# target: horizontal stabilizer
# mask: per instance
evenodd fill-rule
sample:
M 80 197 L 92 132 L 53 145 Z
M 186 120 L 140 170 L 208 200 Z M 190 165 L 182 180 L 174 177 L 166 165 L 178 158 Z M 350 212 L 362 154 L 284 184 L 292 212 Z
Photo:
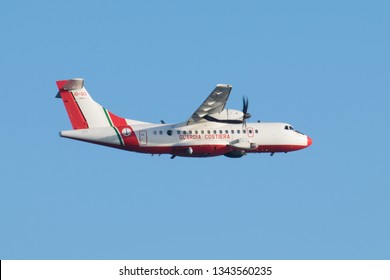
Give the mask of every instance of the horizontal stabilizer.
M 68 91 L 75 90 L 83 88 L 84 84 L 84 79 L 76 78 L 75 79 L 65 80 L 58 81 L 56 82 L 59 90 L 66 90 Z
M 62 91 L 69 91 L 82 89 L 84 86 L 84 79 L 74 78 L 76 79 L 64 80 L 56 81 L 57 86 L 59 90 L 58 95 L 57 93 L 56 98 L 61 98 L 60 93 Z

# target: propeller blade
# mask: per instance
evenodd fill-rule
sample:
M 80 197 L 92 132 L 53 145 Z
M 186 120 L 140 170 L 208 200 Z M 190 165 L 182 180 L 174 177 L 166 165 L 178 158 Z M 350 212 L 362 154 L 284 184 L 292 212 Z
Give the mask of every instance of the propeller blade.
M 243 130 L 245 127 L 245 131 L 247 128 L 246 119 L 250 118 L 251 116 L 252 115 L 248 113 L 249 101 L 247 97 L 243 96 L 243 111 L 242 109 L 243 116 L 242 118 Z
M 243 97 L 243 107 L 242 111 L 244 115 L 247 113 L 248 107 L 248 98 L 244 96 Z
M 248 113 L 249 102 L 248 98 L 244 96 L 243 99 L 243 111 L 242 109 L 243 115 L 243 120 L 244 122 L 246 118 L 247 119 L 251 117 L 251 114 Z

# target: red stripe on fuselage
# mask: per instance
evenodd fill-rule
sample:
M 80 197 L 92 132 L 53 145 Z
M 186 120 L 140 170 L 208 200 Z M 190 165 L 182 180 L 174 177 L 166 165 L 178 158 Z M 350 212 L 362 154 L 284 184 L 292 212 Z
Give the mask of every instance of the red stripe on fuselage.
M 233 149 L 226 145 L 190 145 L 188 146 L 131 146 L 127 146 L 123 149 L 127 150 L 141 153 L 158 154 L 170 154 L 178 156 L 189 157 L 206 157 L 219 156 L 229 152 Z M 191 155 L 188 150 L 189 148 L 193 149 Z
M 161 146 L 163 147 L 155 146 L 140 146 L 125 147 L 126 150 L 143 153 L 158 154 L 169 154 L 186 157 L 205 157 L 220 156 L 235 150 L 242 150 L 226 145 L 215 145 L 206 144 L 202 145 L 175 146 Z M 307 146 L 295 145 L 263 145 L 254 150 L 245 150 L 246 153 L 261 153 L 284 152 L 290 152 L 299 150 L 304 148 Z M 189 148 L 193 149 L 192 150 L 192 154 L 187 153 Z
M 78 105 L 73 96 L 71 92 L 67 91 L 61 91 L 60 94 L 63 101 L 69 117 L 70 121 L 72 125 L 73 129 L 83 129 L 88 128 L 88 124 Z
M 124 142 L 125 148 L 123 149 L 130 150 L 131 150 L 139 148 L 139 143 L 134 131 L 130 125 L 128 125 L 125 119 L 114 114 L 109 111 L 108 111 L 110 119 L 111 119 L 113 126 L 115 126 L 121 134 L 121 136 Z M 131 130 L 131 134 L 129 136 L 128 133 L 123 133 L 124 129 L 126 129 L 127 128 Z
M 248 153 L 253 152 L 265 153 L 272 152 L 290 152 L 300 150 L 305 148 L 308 146 L 298 145 L 259 145 L 256 150 L 252 151 L 248 151 Z
M 112 122 L 115 127 L 122 126 L 127 126 L 126 120 L 123 118 L 116 115 L 112 113 L 107 110 L 111 119 Z

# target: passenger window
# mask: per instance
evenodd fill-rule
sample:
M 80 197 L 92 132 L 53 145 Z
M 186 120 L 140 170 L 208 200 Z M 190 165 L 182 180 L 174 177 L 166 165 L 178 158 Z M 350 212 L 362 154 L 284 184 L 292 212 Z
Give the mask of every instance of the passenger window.
M 164 133 L 160 130 L 159 133 L 161 135 Z
M 221 130 L 219 130 L 219 133 L 222 134 L 224 132 Z
M 198 134 L 198 132 L 199 131 L 195 130 L 195 134 Z
M 255 133 L 258 134 L 258 130 L 256 128 Z
M 209 130 L 207 130 L 207 134 L 211 134 L 211 131 Z
M 229 133 L 228 130 L 225 130 L 225 133 L 228 134 Z
M 253 133 L 252 130 L 247 131 L 250 133 L 248 134 L 252 134 Z
M 190 129 L 188 134 L 190 134 L 191 136 L 192 132 Z
M 201 130 L 201 134 L 204 134 L 204 130 Z
M 186 133 L 186 131 L 183 131 L 184 136 Z
M 237 130 L 237 134 L 240 134 L 240 130 Z
M 234 134 L 234 130 L 231 130 L 231 133 Z
M 170 137 L 172 134 L 172 130 L 168 130 L 167 133 Z
M 153 134 L 156 135 L 157 135 L 157 131 L 153 131 Z
M 212 132 L 215 134 L 217 134 L 217 131 L 215 130 Z
M 177 134 L 180 135 L 180 130 L 177 130 Z

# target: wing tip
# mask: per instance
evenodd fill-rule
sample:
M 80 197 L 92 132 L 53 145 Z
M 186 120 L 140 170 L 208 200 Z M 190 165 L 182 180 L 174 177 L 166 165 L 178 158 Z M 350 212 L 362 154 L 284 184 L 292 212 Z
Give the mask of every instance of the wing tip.
M 232 86 L 233 85 L 227 84 L 217 84 L 217 87 L 231 88 Z

